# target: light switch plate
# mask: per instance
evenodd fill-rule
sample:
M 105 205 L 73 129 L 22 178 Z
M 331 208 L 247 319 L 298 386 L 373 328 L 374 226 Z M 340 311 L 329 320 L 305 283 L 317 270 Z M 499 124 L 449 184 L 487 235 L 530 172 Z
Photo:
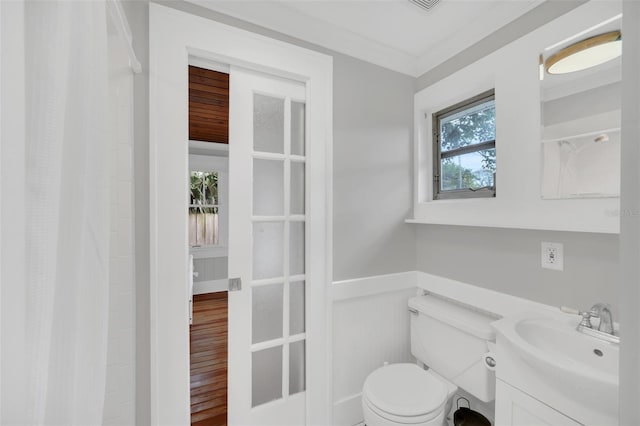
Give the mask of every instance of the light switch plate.
M 542 242 L 541 247 L 541 264 L 542 268 L 550 269 L 559 271 L 563 271 L 564 267 L 563 254 L 563 243 L 546 242 Z

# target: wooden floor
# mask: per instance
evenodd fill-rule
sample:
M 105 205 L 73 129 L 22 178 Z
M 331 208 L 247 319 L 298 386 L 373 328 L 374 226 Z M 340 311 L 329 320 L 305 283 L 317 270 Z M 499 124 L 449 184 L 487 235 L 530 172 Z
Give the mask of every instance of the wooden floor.
M 194 295 L 193 312 L 193 323 L 190 329 L 191 390 L 191 424 L 198 426 L 218 426 L 227 424 L 227 357 L 228 321 L 227 292 Z

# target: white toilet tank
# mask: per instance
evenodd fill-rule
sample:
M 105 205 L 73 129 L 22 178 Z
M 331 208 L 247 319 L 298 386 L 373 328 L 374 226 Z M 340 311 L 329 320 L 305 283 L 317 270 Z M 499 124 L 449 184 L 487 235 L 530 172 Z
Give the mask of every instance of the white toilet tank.
M 415 357 L 437 373 L 484 402 L 489 402 L 495 399 L 495 372 L 489 369 L 485 363 L 484 356 L 489 350 L 488 342 L 495 342 L 495 333 L 490 325 L 491 322 L 496 321 L 498 317 L 431 295 L 425 295 L 412 298 L 408 301 L 411 312 L 411 351 Z

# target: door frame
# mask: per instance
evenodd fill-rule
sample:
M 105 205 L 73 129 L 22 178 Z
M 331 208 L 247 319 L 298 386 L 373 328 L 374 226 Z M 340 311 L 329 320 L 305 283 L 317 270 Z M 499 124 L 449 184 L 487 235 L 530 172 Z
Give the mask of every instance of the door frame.
M 315 302 L 307 305 L 308 334 L 307 349 L 307 397 L 306 408 L 307 424 L 331 424 L 331 341 L 330 337 L 332 257 L 332 83 L 333 57 L 160 5 L 151 2 L 149 6 L 150 174 L 150 256 L 151 424 L 190 424 L 188 297 L 188 240 L 187 217 L 188 135 L 188 74 L 189 56 L 242 67 L 269 74 L 304 82 L 306 87 L 309 213 L 309 242 L 313 255 L 308 256 L 308 300 Z

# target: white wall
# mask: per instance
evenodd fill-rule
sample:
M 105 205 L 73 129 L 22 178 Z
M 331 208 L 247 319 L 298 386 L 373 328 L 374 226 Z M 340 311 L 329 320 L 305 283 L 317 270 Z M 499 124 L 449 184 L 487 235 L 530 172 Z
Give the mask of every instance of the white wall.
M 335 282 L 334 286 L 346 287 L 343 291 L 335 291 L 337 299 L 333 303 L 333 425 L 340 426 L 354 425 L 362 421 L 361 396 L 362 388 L 367 375 L 387 362 L 414 362 L 410 349 L 410 339 L 409 316 L 407 301 L 416 294 L 414 273 L 405 273 L 363 278 L 354 280 Z M 366 291 L 377 286 L 384 287 L 384 292 L 371 294 Z
M 619 208 L 619 198 L 607 198 L 547 201 L 540 198 L 541 169 L 540 164 L 541 155 L 539 54 L 544 48 L 620 13 L 620 2 L 593 2 L 582 6 L 449 76 L 416 94 L 414 111 L 416 139 L 415 160 L 420 172 L 413 184 L 416 188 L 414 213 L 416 220 L 428 223 L 509 228 L 614 233 L 619 232 L 619 221 L 615 213 Z M 456 200 L 432 200 L 432 114 L 451 105 L 495 87 L 497 194 L 495 198 Z
M 106 392 L 103 419 L 103 425 L 135 425 L 135 394 L 136 390 L 135 369 L 135 295 L 134 274 L 133 179 L 133 74 L 128 64 L 129 60 L 122 39 L 115 33 L 109 33 L 109 63 L 110 105 L 112 137 L 111 162 L 111 219 L 109 309 L 109 319 Z
M 415 225 L 417 234 L 417 269 L 423 271 L 552 305 L 564 304 L 584 308 L 598 301 L 607 301 L 617 306 L 617 279 L 619 269 L 618 236 L 591 233 L 544 231 L 436 225 Z M 559 272 L 541 269 L 541 241 L 565 243 L 565 272 Z M 436 71 L 420 78 L 422 84 L 433 84 L 442 76 L 451 75 L 480 58 L 473 49 L 468 49 Z M 526 143 L 518 139 L 505 142 L 520 144 L 531 156 L 531 161 L 523 170 L 534 175 L 539 173 L 539 148 L 531 137 L 527 136 Z M 514 73 L 507 93 L 512 99 L 514 95 L 523 96 L 517 84 L 523 73 Z M 511 214 L 517 222 L 522 211 L 527 210 L 529 205 L 516 203 Z M 550 212 L 537 212 L 539 216 L 547 220 L 555 218 Z M 580 218 L 583 213 L 578 208 L 574 217 L 565 218 L 565 222 Z M 611 220 L 618 220 L 617 208 L 608 213 Z M 528 97 L 539 97 L 539 90 L 533 93 L 528 85 Z M 570 2 L 554 2 L 556 6 L 563 8 Z M 507 46 L 501 41 L 494 40 L 494 46 Z M 526 75 L 535 81 L 537 77 L 528 70 Z M 537 181 L 529 189 L 540 191 Z M 566 200 L 553 200 L 546 203 L 565 203 Z M 539 131 L 534 123 L 535 135 L 539 138 Z M 485 43 L 477 49 L 486 49 Z M 497 188 L 500 195 L 500 179 Z M 580 203 L 586 200 L 579 200 L 572 203 Z M 530 122 L 526 128 L 533 128 Z M 509 119 L 515 118 L 510 114 Z

